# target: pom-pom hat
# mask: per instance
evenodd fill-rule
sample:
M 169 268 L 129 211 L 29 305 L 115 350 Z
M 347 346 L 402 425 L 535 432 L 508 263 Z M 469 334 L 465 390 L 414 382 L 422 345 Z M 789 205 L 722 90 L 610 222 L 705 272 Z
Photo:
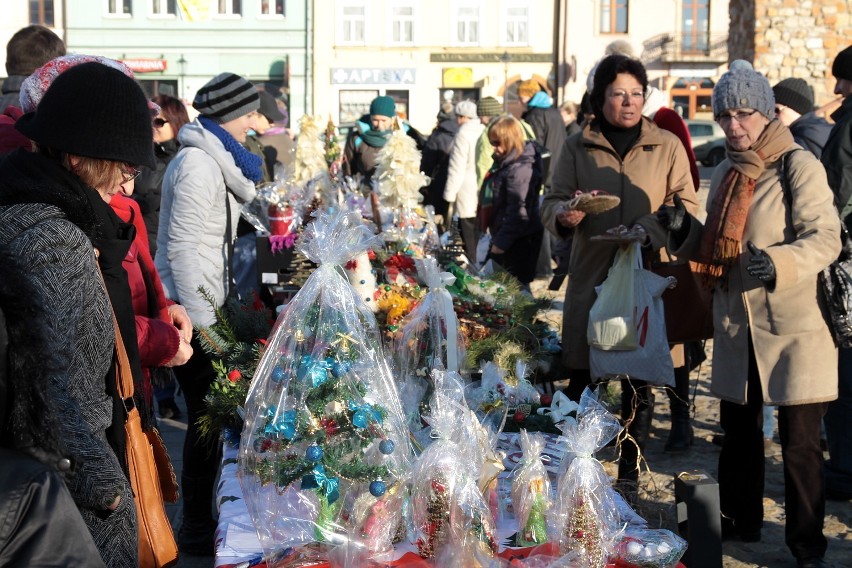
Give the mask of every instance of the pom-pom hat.
M 766 78 L 754 69 L 750 63 L 744 60 L 736 60 L 731 63 L 727 72 L 723 74 L 713 89 L 712 100 L 714 116 L 718 117 L 725 111 L 730 109 L 747 108 L 755 109 L 766 117 L 771 119 L 775 116 L 774 109 L 775 101 L 773 92 Z
M 153 167 L 155 163 L 153 151 L 151 117 L 146 97 L 135 81 L 118 70 L 99 63 L 94 62 L 80 64 L 61 73 L 48 88 L 35 111 L 24 115 L 14 124 L 17 130 L 40 145 L 80 156 L 128 163 L 135 166 L 142 165 Z
M 257 90 L 248 80 L 233 73 L 226 72 L 218 75 L 202 86 L 196 94 L 192 105 L 202 115 L 219 124 L 225 123 L 258 110 L 260 106 L 260 99 Z

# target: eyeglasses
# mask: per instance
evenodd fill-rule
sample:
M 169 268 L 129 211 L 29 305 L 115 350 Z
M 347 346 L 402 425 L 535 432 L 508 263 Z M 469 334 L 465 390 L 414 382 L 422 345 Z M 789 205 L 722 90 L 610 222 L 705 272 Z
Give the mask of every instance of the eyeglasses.
M 157 118 L 153 119 L 152 123 L 154 128 L 161 128 L 166 124 L 170 122 L 166 119 L 162 118 Z
M 732 120 L 736 120 L 740 124 L 742 124 L 753 115 L 759 111 L 756 110 L 749 111 L 740 111 L 733 114 L 722 114 L 717 116 L 717 120 L 720 124 L 725 123 L 729 124 Z
M 644 92 L 640 91 L 636 91 L 628 92 L 618 90 L 620 91 L 613 91 L 609 96 L 610 98 L 615 99 L 632 100 L 637 101 L 644 100 Z
M 121 168 L 122 183 L 127 183 L 137 178 L 142 172 L 138 169 L 128 164 L 123 164 Z

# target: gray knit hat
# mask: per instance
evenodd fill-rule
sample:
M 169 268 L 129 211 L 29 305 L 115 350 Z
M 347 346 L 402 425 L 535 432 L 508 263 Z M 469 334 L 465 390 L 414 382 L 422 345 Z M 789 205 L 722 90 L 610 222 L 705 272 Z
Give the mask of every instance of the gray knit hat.
M 753 108 L 768 118 L 774 118 L 774 109 L 775 101 L 773 92 L 766 78 L 760 73 L 755 70 L 749 62 L 742 60 L 734 60 L 729 67 L 729 71 L 723 74 L 713 89 L 712 100 L 714 116 L 718 117 L 724 110 L 740 108 Z
M 260 105 L 259 95 L 255 87 L 247 80 L 235 74 L 227 72 L 218 75 L 208 82 L 197 92 L 192 105 L 202 115 L 220 124 L 240 117 L 259 109 Z
M 481 117 L 484 116 L 491 117 L 500 116 L 504 111 L 502 104 L 494 97 L 488 96 L 479 100 L 477 104 L 477 116 Z

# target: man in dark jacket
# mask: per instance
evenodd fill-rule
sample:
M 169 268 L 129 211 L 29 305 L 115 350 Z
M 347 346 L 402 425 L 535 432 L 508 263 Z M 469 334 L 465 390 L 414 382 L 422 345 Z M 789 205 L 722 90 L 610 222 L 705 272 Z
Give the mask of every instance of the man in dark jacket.
M 522 116 L 523 120 L 531 126 L 536 137 L 536 141 L 548 151 L 542 153 L 543 178 L 544 194 L 549 193 L 552 171 L 550 164 L 557 164 L 566 136 L 565 124 L 559 110 L 554 107 L 552 98 L 544 91 L 535 80 L 522 81 L 518 88 L 518 95 L 521 102 L 527 107 Z M 548 277 L 552 275 L 551 260 L 552 240 L 549 233 L 542 240 L 537 269 L 537 277 Z
M 449 203 L 442 198 L 447 183 L 449 158 L 454 139 L 459 129 L 452 103 L 446 102 L 441 104 L 441 109 L 437 116 L 438 124 L 427 139 L 422 150 L 421 171 L 431 178 L 430 184 L 420 190 L 424 195 L 424 205 L 433 205 L 436 214 L 446 217 Z
M 46 27 L 38 25 L 33 25 L 23 28 L 14 34 L 7 44 L 5 65 L 8 76 L 2 84 L 2 97 L 0 97 L 0 113 L 3 113 L 8 105 L 20 108 L 19 95 L 22 82 L 37 69 L 54 58 L 65 55 L 66 51 L 64 43 L 56 34 Z
M 819 159 L 832 128 L 831 124 L 814 113 L 814 100 L 812 88 L 801 78 L 789 78 L 781 81 L 773 87 L 773 93 L 775 97 L 775 109 L 776 117 L 790 129 L 796 143 L 810 151 Z
M 844 97 L 841 107 L 831 115 L 835 124 L 823 149 L 821 160 L 826 169 L 829 184 L 835 195 L 835 201 L 848 228 L 852 228 L 852 205 L 849 200 L 852 196 L 852 44 L 837 54 L 832 66 L 832 73 L 837 80 L 834 93 Z M 826 466 L 826 498 L 832 499 L 852 500 L 852 428 L 852 349 L 839 349 L 839 398 L 830 403 L 824 419 L 830 459 Z

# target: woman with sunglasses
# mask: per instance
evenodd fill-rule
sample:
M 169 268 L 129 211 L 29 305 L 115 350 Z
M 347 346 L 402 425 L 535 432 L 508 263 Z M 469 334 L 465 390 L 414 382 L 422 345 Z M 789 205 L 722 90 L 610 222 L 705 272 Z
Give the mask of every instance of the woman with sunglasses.
M 679 204 L 660 209 L 659 221 L 669 229 L 677 257 L 684 253 L 696 260 L 713 289 L 714 340 L 711 392 L 720 399 L 720 422 L 725 434 L 718 469 L 723 537 L 748 542 L 760 541 L 763 521 L 764 468 L 763 405 L 779 406 L 778 422 L 785 476 L 786 543 L 802 568 L 826 566 L 823 558 L 828 544 L 823 534 L 825 504 L 823 455 L 820 446 L 820 424 L 829 402 L 838 396 L 837 351 L 820 305 L 818 274 L 839 256 L 840 224 L 824 169 L 814 155 L 797 145 L 789 129 L 775 117 L 775 100 L 768 81 L 747 62 L 737 59 L 715 85 L 712 98 L 713 111 L 726 136 L 726 159 L 714 170 L 708 200 L 708 216 L 703 225 Z
M 114 341 L 113 312 L 130 360 L 136 391 L 142 393 L 142 379 L 131 295 L 122 263 L 135 235 L 132 225 L 122 222 L 108 205 L 112 198 L 132 183 L 138 165 L 154 165 L 149 133 L 151 116 L 144 94 L 132 78 L 113 67 L 93 62 L 83 63 L 61 73 L 48 88 L 35 111 L 23 115 L 14 126 L 34 143 L 34 151 L 20 148 L 0 163 L 0 242 L 25 266 L 34 294 L 20 300 L 39 304 L 49 316 L 33 323 L 33 328 L 47 331 L 46 345 L 34 354 L 35 342 L 19 342 L 10 353 L 11 376 L 22 378 L 19 393 L 37 384 L 47 402 L 34 407 L 34 400 L 24 396 L 13 401 L 14 426 L 11 434 L 17 448 L 59 468 L 107 566 L 136 566 L 138 553 L 136 513 L 125 464 L 124 406 L 117 394 L 113 363 Z M 10 330 L 10 337 L 26 337 L 25 330 Z M 145 417 L 143 396 L 134 399 Z M 35 358 L 41 365 L 23 365 Z

